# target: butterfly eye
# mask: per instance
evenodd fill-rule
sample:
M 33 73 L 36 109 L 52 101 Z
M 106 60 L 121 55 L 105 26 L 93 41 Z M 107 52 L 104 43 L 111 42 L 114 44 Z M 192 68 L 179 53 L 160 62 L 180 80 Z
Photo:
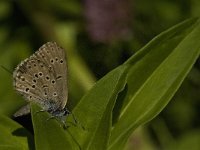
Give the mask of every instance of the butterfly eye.
M 35 85 L 32 85 L 32 88 L 35 88 Z
M 63 62 L 62 58 L 60 61 L 61 65 Z

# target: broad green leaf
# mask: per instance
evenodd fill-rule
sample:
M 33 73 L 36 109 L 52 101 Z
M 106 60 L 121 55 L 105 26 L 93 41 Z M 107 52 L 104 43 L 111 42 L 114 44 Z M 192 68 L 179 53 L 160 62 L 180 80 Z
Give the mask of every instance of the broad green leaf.
M 170 100 L 177 90 L 198 57 L 200 52 L 200 27 L 199 22 L 195 19 L 191 19 L 176 26 L 166 31 L 155 38 L 140 51 L 134 56 L 129 59 L 124 65 L 131 65 L 128 75 L 127 80 L 128 90 L 120 115 L 116 117 L 118 117 L 118 121 L 113 128 L 109 145 L 109 149 L 114 150 L 120 150 L 124 148 L 124 146 L 134 129 L 150 120 L 156 116 L 166 105 Z
M 5 116 L 1 115 L 0 116 L 0 149 L 5 150 L 33 150 L 34 148 L 34 144 L 32 135 L 24 128 L 20 125 L 15 122 L 9 118 Z
M 125 84 L 125 77 L 127 73 L 126 73 L 128 66 L 124 65 L 117 68 L 108 74 L 103 78 L 97 82 L 94 86 L 81 100 L 77 105 L 74 110 L 73 112 L 75 115 L 79 123 L 78 122 L 78 127 L 71 127 L 70 130 L 75 137 L 80 143 L 82 149 L 93 150 L 98 150 L 106 149 L 110 135 L 111 127 L 111 120 L 113 107 L 118 94 L 124 88 Z M 86 129 L 81 129 L 81 125 L 82 126 Z
M 38 112 L 42 109 L 35 104 L 33 104 L 31 105 L 32 115 L 32 119 L 34 131 L 35 142 L 35 146 L 37 150 L 45 150 L 43 149 L 53 150 L 57 149 L 64 150 L 68 150 L 72 149 L 74 150 L 79 149 L 79 145 L 76 143 L 75 142 L 73 138 L 69 133 L 68 129 L 64 129 L 63 126 L 63 124 L 57 120 L 53 119 L 47 120 L 48 119 L 51 117 L 47 112 Z

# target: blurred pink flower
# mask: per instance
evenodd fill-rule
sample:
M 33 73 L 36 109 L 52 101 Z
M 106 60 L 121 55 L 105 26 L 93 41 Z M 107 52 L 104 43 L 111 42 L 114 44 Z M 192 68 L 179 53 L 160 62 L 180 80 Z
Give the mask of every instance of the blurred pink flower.
M 85 13 L 87 21 L 87 29 L 91 38 L 96 41 L 101 42 L 110 42 L 119 39 L 124 39 L 129 34 L 130 18 L 130 1 L 128 0 L 85 0 Z

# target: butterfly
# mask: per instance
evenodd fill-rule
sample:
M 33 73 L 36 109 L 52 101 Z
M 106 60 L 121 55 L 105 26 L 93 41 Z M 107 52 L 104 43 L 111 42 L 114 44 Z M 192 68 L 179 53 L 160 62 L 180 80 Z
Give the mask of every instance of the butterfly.
M 32 55 L 28 58 L 21 62 L 16 68 L 13 74 L 13 78 L 14 80 L 13 84 L 16 91 L 24 97 L 28 104 L 19 109 L 14 115 L 16 117 L 24 115 L 30 113 L 30 103 L 35 103 L 39 105 L 42 109 L 42 111 L 48 111 L 52 116 L 52 118 L 57 118 L 64 122 L 65 122 L 66 116 L 70 114 L 70 111 L 66 108 L 66 104 L 68 99 L 67 76 L 67 64 L 65 50 L 59 46 L 58 46 L 56 42 L 48 42 L 43 45 Z

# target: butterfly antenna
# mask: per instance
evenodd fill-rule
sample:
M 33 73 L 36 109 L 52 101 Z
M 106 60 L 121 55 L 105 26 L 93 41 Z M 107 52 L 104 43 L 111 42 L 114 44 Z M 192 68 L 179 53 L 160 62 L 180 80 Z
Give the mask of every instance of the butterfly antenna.
M 12 74 L 12 71 L 11 71 L 2 65 L 0 65 L 4 70 L 11 74 Z

